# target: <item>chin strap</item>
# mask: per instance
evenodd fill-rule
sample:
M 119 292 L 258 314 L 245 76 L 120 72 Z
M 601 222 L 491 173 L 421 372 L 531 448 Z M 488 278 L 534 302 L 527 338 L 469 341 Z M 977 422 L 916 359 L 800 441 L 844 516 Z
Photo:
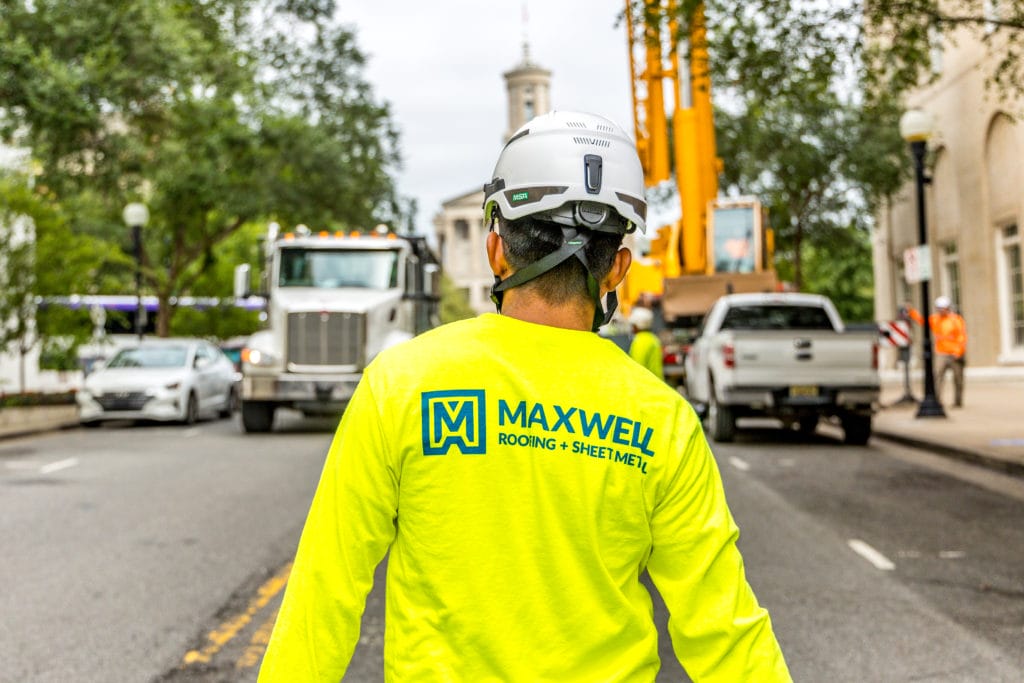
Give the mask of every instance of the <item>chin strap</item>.
M 592 274 L 584 250 L 591 238 L 590 232 L 580 232 L 574 227 L 562 227 L 563 243 L 558 249 L 517 271 L 504 280 L 497 276 L 491 290 L 491 298 L 500 314 L 504 291 L 519 286 L 545 273 L 574 256 L 581 261 L 587 273 L 587 289 L 595 305 L 595 310 L 592 331 L 596 332 L 601 326 L 609 322 L 617 305 L 617 296 L 613 290 L 608 296 L 609 307 L 607 312 L 603 311 L 599 284 Z

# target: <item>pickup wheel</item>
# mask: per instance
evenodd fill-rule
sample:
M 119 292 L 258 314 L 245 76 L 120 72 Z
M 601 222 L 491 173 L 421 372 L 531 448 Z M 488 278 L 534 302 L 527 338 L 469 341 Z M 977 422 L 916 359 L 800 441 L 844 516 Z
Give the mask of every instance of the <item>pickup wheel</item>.
M 844 443 L 851 445 L 865 445 L 868 441 L 870 437 L 872 428 L 872 419 L 870 415 L 847 414 L 840 418 L 841 425 L 844 432 Z
M 275 412 L 275 405 L 263 402 L 247 402 L 243 401 L 241 405 L 242 425 L 246 433 L 265 433 L 271 431 Z
M 812 416 L 805 416 L 798 419 L 796 423 L 796 428 L 801 434 L 810 436 L 815 433 L 819 420 L 819 416 L 816 415 Z
M 709 390 L 707 413 L 707 425 L 713 440 L 717 442 L 730 442 L 734 440 L 735 434 L 735 419 L 732 409 L 728 406 L 719 403 L 716 396 L 714 385 L 710 383 Z

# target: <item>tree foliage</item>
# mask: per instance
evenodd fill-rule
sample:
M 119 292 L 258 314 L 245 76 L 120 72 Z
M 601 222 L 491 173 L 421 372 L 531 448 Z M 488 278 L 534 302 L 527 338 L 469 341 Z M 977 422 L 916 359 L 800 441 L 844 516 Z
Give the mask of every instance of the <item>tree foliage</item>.
M 987 46 L 996 63 L 987 83 L 1001 96 L 1012 100 L 1024 86 L 1021 42 L 1024 37 L 1024 3 L 964 0 L 954 3 L 936 0 L 752 0 L 743 3 L 682 0 L 676 4 L 680 38 L 688 37 L 697 9 L 703 12 L 709 62 L 695 67 L 709 69 L 714 89 L 718 151 L 724 162 L 723 186 L 728 193 L 758 195 L 770 208 L 770 220 L 776 236 L 779 275 L 805 288 L 841 296 L 840 305 L 852 307 L 844 313 L 860 320 L 871 301 L 869 232 L 877 206 L 901 187 L 910 170 L 907 147 L 897 134 L 904 93 L 935 78 L 933 59 L 940 39 L 952 44 L 975 38 Z M 649 14 L 652 4 L 638 1 L 635 6 L 644 5 Z
M 64 206 L 73 233 L 101 240 L 116 257 L 100 259 L 93 279 L 64 282 L 64 293 L 97 282 L 103 294 L 128 291 L 134 267 L 128 231 L 119 214 L 128 201 L 145 201 L 152 217 L 144 231 L 142 265 L 144 288 L 160 298 L 159 334 L 170 332 L 172 298 L 193 294 L 224 241 L 248 223 L 274 218 L 284 223 L 356 228 L 400 219 L 403 203 L 395 194 L 393 175 L 399 162 L 397 135 L 387 105 L 378 101 L 362 75 L 363 59 L 351 30 L 333 21 L 334 3 L 323 0 L 209 0 L 205 2 L 154 3 L 147 0 L 35 0 L 20 2 L 6 0 L 0 4 L 0 132 L 4 138 L 29 147 L 42 168 L 37 181 L 42 190 Z

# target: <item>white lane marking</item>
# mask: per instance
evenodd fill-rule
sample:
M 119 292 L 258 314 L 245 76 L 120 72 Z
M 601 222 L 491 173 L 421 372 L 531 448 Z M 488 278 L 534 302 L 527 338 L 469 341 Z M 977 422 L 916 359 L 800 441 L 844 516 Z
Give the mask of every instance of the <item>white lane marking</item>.
M 879 570 L 890 571 L 894 569 L 895 565 L 887 558 L 868 544 L 858 539 L 850 539 L 847 544 L 851 549 L 869 562 Z
M 943 559 L 960 559 L 966 557 L 966 552 L 961 550 L 944 550 L 939 552 L 939 557 Z
M 751 468 L 749 464 L 743 460 L 732 455 L 729 459 L 729 463 L 734 467 L 739 470 L 743 471 L 747 471 Z
M 72 457 L 45 465 L 39 468 L 39 474 L 47 474 L 73 467 L 78 465 L 79 462 L 77 458 Z
M 28 461 L 17 461 L 7 462 L 5 465 L 6 468 L 16 470 L 36 469 L 39 465 L 38 461 L 30 460 Z
M 194 437 L 200 434 L 199 428 L 194 427 L 188 429 L 183 433 L 183 437 L 188 438 Z

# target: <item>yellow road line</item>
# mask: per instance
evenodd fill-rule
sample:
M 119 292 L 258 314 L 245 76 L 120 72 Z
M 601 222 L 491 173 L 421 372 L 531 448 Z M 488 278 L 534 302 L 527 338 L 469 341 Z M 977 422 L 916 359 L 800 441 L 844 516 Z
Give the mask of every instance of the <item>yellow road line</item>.
M 272 577 L 259 587 L 255 595 L 250 601 L 245 612 L 228 619 L 208 634 L 209 644 L 201 650 L 193 650 L 186 653 L 183 659 L 184 664 L 206 663 L 252 621 L 253 617 L 275 597 L 285 587 L 293 563 L 287 563 Z
M 276 622 L 277 612 L 275 611 L 254 633 L 249 644 L 242 656 L 236 663 L 236 669 L 251 668 L 260 662 L 269 642 L 275 622 Z

